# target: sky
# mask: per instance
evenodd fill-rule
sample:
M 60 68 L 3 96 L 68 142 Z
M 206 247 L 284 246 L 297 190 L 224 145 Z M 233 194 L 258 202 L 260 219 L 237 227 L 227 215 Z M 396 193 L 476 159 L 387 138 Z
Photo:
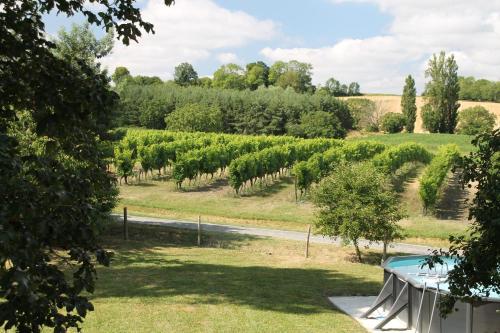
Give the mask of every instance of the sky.
M 171 80 L 175 66 L 182 62 L 192 63 L 200 76 L 210 76 L 222 64 L 232 62 L 243 66 L 247 63 L 262 60 L 270 65 L 277 60 L 298 60 L 313 64 L 313 84 L 323 84 L 331 76 L 344 83 L 360 82 L 362 93 L 401 93 L 405 77 L 410 73 L 416 80 L 418 93 L 421 93 L 426 81 L 424 73 L 430 56 L 442 50 L 454 54 L 459 66 L 459 74 L 500 81 L 500 0 L 275 0 L 177 0 L 173 7 L 166 7 L 161 0 L 139 0 L 143 18 L 155 26 L 155 35 L 144 34 L 137 44 L 126 46 L 117 40 L 112 54 L 101 60 L 112 72 L 116 66 L 125 66 L 135 75 L 154 75 Z M 53 35 L 62 27 L 82 22 L 81 16 L 68 19 L 52 14 L 45 17 L 48 32 Z

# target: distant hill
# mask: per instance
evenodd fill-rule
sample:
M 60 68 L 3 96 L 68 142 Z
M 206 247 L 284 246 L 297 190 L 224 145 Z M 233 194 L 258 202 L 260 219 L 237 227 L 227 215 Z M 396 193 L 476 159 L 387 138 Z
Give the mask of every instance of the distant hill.
M 356 98 L 365 98 L 373 101 L 381 108 L 384 113 L 389 112 L 393 112 L 400 113 L 401 111 L 400 100 L 401 102 L 401 96 L 372 94 L 370 95 L 366 95 L 355 97 L 341 97 L 341 99 Z M 475 106 L 480 105 L 484 107 L 488 110 L 496 115 L 497 119 L 497 127 L 500 127 L 500 103 L 488 102 L 464 101 L 460 101 L 461 106 L 459 110 L 466 108 Z M 415 133 L 424 133 L 425 131 L 422 127 L 422 120 L 420 116 L 420 110 L 424 103 L 422 97 L 417 97 L 417 105 L 418 111 L 416 123 L 415 128 Z

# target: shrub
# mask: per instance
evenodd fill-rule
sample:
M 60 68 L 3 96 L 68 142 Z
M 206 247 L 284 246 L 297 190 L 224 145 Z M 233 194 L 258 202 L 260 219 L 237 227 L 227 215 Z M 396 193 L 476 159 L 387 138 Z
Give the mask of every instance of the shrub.
M 384 132 L 391 133 L 398 133 L 402 131 L 405 125 L 406 121 L 405 117 L 402 114 L 390 112 L 382 116 L 380 123 L 381 124 L 381 128 Z
M 492 113 L 482 106 L 476 106 L 465 109 L 460 112 L 458 117 L 459 121 L 457 131 L 457 133 L 461 134 L 472 135 L 477 135 L 483 133 L 492 131 L 495 125 L 496 121 L 496 116 Z

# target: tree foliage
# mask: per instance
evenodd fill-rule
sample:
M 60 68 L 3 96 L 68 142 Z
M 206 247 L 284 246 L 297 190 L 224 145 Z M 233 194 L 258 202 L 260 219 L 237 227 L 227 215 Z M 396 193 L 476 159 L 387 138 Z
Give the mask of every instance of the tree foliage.
M 222 131 L 226 133 L 255 134 L 268 134 L 279 135 L 286 134 L 291 125 L 300 124 L 302 115 L 308 113 L 319 111 L 327 112 L 335 117 L 341 125 L 343 131 L 352 128 L 352 118 L 346 103 L 331 96 L 315 94 L 314 95 L 302 94 L 274 87 L 266 88 L 260 88 L 254 91 L 247 90 L 243 91 L 199 87 L 191 86 L 183 88 L 171 83 L 167 83 L 148 85 L 141 85 L 130 82 L 123 86 L 120 92 L 120 102 L 115 111 L 115 124 L 121 126 L 140 126 L 159 129 L 165 128 L 164 118 L 176 109 L 189 104 L 200 104 L 208 107 L 214 106 L 220 109 L 223 119 Z
M 458 120 L 457 133 L 461 134 L 472 135 L 477 135 L 483 133 L 490 132 L 494 129 L 496 122 L 496 116 L 492 113 L 482 106 L 476 106 L 474 107 L 467 108 L 459 112 Z
M 461 100 L 485 101 L 500 102 L 500 82 L 491 81 L 484 79 L 476 79 L 473 77 L 459 77 L 460 92 L 459 95 Z
M 355 247 L 357 256 L 360 262 L 362 261 L 361 253 L 358 242 L 363 238 L 373 241 L 380 241 L 384 243 L 384 250 L 388 243 L 403 236 L 397 222 L 405 216 L 399 205 L 397 198 L 390 187 L 390 183 L 387 177 L 381 173 L 376 171 L 369 162 L 352 164 L 344 163 L 337 166 L 334 173 L 322 180 L 317 188 L 313 193 L 313 201 L 320 209 L 315 225 L 319 233 L 328 236 L 340 237 L 346 241 L 353 243 Z
M 221 66 L 213 75 L 212 86 L 216 88 L 231 89 L 241 90 L 245 89 L 245 78 L 243 69 L 237 64 L 230 63 Z
M 351 114 L 353 118 L 353 124 L 354 128 L 361 130 L 370 128 L 375 126 L 378 127 L 378 120 L 376 117 L 376 109 L 377 107 L 374 101 L 364 98 L 349 98 L 346 102 L 348 105 Z
M 188 104 L 179 108 L 178 108 L 166 117 L 165 121 L 167 129 L 177 131 L 198 132 L 220 132 L 223 128 L 223 120 L 221 110 L 215 106 L 206 106 L 198 104 Z
M 0 18 L 0 136 L 0 263 L 0 326 L 8 331 L 13 328 L 20 332 L 40 332 L 43 326 L 51 327 L 56 332 L 65 332 L 71 327 L 79 327 L 86 314 L 94 308 L 83 292 L 94 292 L 96 274 L 95 263 L 109 265 L 109 254 L 97 245 L 97 231 L 115 203 L 116 195 L 113 178 L 106 170 L 102 140 L 105 140 L 111 110 L 118 96 L 110 90 L 108 77 L 89 64 L 82 50 L 70 50 L 65 40 L 57 43 L 47 40 L 42 17 L 57 10 L 59 15 L 68 16 L 82 14 L 90 24 L 102 25 L 108 31 L 114 29 L 118 38 L 127 44 L 141 35 L 141 29 L 151 33 L 153 26 L 142 20 L 139 10 L 132 2 L 119 0 L 112 2 L 97 0 L 89 9 L 83 1 L 66 1 L 2 0 Z M 78 45 L 86 43 L 88 38 L 76 39 Z M 70 263 L 63 272 L 61 261 Z
M 300 123 L 290 127 L 287 132 L 292 135 L 307 138 L 325 137 L 328 138 L 343 138 L 346 134 L 346 130 L 342 126 L 339 119 L 334 114 L 323 111 L 312 112 L 303 114 L 300 120 Z
M 447 57 L 444 51 L 438 55 L 434 55 L 429 61 L 428 67 L 425 74 L 430 80 L 426 85 L 424 94 L 426 101 L 426 108 L 422 111 L 427 113 L 427 115 L 422 114 L 424 127 L 431 132 L 448 133 L 454 133 L 457 122 L 458 109 L 460 105 L 458 102 L 460 89 L 458 77 L 458 66 L 453 55 Z
M 198 83 L 198 75 L 191 64 L 184 62 L 175 67 L 174 72 L 174 82 L 182 86 L 186 86 L 199 84 Z
M 401 100 L 401 106 L 402 112 L 405 118 L 405 127 L 407 132 L 413 133 L 417 114 L 416 97 L 416 93 L 415 82 L 412 76 L 409 74 L 405 81 L 405 85 L 403 89 L 403 92 Z
M 487 296 L 493 293 L 500 293 L 500 249 L 498 245 L 500 238 L 500 130 L 495 130 L 480 135 L 473 140 L 473 144 L 477 147 L 477 151 L 471 153 L 467 156 L 460 158 L 455 167 L 461 178 L 463 186 L 476 187 L 476 193 L 469 210 L 469 219 L 473 222 L 470 231 L 470 236 L 450 237 L 451 246 L 449 250 L 441 253 L 435 252 L 435 256 L 431 257 L 427 264 L 431 265 L 442 261 L 440 255 L 452 257 L 457 259 L 457 264 L 448 274 L 448 279 L 450 294 L 443 295 L 439 306 L 443 314 L 451 313 L 456 300 L 476 301 L 482 296 Z

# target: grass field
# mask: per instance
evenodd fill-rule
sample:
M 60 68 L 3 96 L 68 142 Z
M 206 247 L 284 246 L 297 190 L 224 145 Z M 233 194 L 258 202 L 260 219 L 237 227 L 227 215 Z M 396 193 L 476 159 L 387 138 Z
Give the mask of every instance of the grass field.
M 391 112 L 401 113 L 401 96 L 389 95 L 372 94 L 358 97 L 344 97 L 341 99 L 352 98 L 366 98 L 371 100 L 375 102 L 382 113 Z M 460 101 L 461 106 L 459 110 L 463 110 L 465 108 L 481 105 L 497 116 L 497 127 L 500 126 L 500 103 L 486 102 Z M 416 103 L 418 111 L 417 112 L 417 117 L 415 127 L 415 133 L 423 133 L 422 120 L 420 114 L 421 107 L 424 105 L 424 101 L 422 97 L 417 97 Z
M 113 225 L 103 238 L 104 245 L 115 253 L 111 268 L 99 268 L 96 293 L 91 297 L 96 309 L 85 321 L 84 332 L 90 333 L 97 332 L 117 333 L 134 332 L 355 332 L 365 332 L 354 320 L 332 307 L 326 296 L 343 295 L 375 295 L 381 287 L 382 269 L 374 264 L 380 262 L 380 255 L 371 251 L 364 257 L 370 264 L 352 263 L 349 251 L 341 247 L 312 244 L 309 259 L 303 257 L 304 243 L 229 235 L 204 235 L 202 247 L 194 246 L 196 236 L 190 232 L 150 226 L 130 226 L 130 242 L 121 241 L 121 226 Z

